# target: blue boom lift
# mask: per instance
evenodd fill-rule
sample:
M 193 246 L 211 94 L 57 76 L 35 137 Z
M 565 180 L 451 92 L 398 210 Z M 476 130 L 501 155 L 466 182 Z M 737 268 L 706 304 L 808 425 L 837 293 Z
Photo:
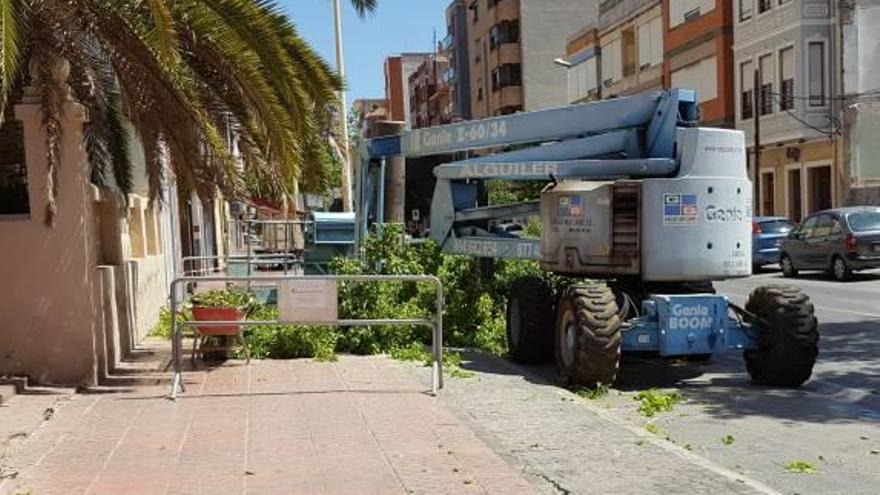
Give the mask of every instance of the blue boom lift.
M 509 357 L 520 362 L 538 362 L 554 355 L 560 372 L 570 383 L 583 385 L 610 384 L 616 379 L 621 352 L 641 351 L 703 359 L 724 351 L 742 350 L 753 383 L 797 387 L 809 379 L 818 351 L 818 327 L 810 299 L 796 287 L 778 285 L 755 288 L 743 309 L 713 290 L 712 281 L 749 276 L 751 267 L 752 184 L 747 176 L 744 136 L 740 131 L 698 127 L 697 93 L 686 89 L 669 91 L 410 131 L 399 136 L 370 139 L 362 152 L 364 176 L 393 156 L 415 157 L 484 149 L 477 157 L 440 165 L 435 170 L 437 181 L 431 209 L 431 235 L 445 252 L 487 258 L 537 259 L 543 269 L 571 279 L 571 284 L 557 295 L 541 278 L 529 277 L 512 283 L 506 314 Z M 479 204 L 481 181 L 546 181 L 540 200 L 502 206 Z M 542 232 L 540 240 L 516 237 L 491 226 L 510 218 L 540 215 Z M 362 228 L 370 216 L 368 200 L 359 213 Z

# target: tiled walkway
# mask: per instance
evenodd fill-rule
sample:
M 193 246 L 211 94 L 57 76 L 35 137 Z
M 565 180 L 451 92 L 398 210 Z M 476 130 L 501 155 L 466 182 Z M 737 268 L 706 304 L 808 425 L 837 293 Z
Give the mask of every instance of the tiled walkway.
M 286 361 L 254 361 L 250 367 L 235 362 L 210 370 L 186 373 L 187 390 L 176 404 L 164 398 L 168 385 L 137 387 L 126 393 L 79 395 L 66 403 L 49 423 L 35 433 L 11 461 L 20 476 L 0 485 L 0 491 L 37 495 L 66 494 L 298 494 L 463 494 L 476 493 L 513 494 L 534 492 L 518 471 L 508 465 L 434 398 L 425 394 L 426 387 L 398 364 L 381 357 L 342 357 L 338 363 L 316 363 L 308 360 Z

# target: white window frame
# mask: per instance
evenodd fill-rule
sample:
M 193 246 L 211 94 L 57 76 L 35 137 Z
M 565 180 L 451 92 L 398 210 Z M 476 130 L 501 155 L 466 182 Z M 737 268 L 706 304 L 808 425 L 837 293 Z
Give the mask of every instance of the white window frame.
M 741 24 L 749 22 L 756 17 L 757 9 L 757 0 L 736 0 L 735 5 L 735 10 L 736 22 Z M 748 18 L 744 19 L 742 18 L 742 14 L 741 7 L 743 3 L 752 3 L 752 9 L 751 13 Z
M 787 49 L 792 49 L 792 57 L 794 84 L 793 102 L 794 107 L 789 110 L 796 110 L 798 97 L 799 80 L 797 76 L 797 62 L 798 58 L 797 47 L 794 42 L 789 42 L 779 47 L 776 52 L 775 66 L 775 74 L 776 78 L 775 83 L 778 87 L 774 94 L 780 95 L 774 103 L 774 107 L 781 111 L 782 89 L 782 71 L 781 56 L 783 51 Z

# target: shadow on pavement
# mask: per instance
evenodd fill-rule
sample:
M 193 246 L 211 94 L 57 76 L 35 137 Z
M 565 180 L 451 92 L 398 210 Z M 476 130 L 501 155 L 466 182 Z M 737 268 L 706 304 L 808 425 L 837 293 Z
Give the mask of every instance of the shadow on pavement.
M 624 356 L 614 389 L 631 392 L 654 388 L 679 388 L 691 400 L 702 404 L 710 415 L 726 418 L 760 416 L 814 423 L 843 423 L 869 420 L 880 421 L 880 320 L 821 324 L 820 354 L 811 380 L 799 389 L 774 388 L 752 385 L 741 353 L 732 351 L 706 362 L 697 362 L 638 355 Z M 556 367 L 551 363 L 539 365 L 518 365 L 478 352 L 463 352 L 463 369 L 484 373 L 512 375 L 521 374 L 526 381 L 541 385 L 559 385 Z

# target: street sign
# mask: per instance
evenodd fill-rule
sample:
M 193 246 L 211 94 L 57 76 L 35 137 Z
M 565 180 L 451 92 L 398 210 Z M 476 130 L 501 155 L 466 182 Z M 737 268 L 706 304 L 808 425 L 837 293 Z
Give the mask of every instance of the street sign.
M 337 321 L 338 311 L 338 293 L 336 280 L 286 280 L 279 282 L 278 293 L 278 299 L 279 321 L 289 323 L 318 323 L 322 322 L 331 323 Z

